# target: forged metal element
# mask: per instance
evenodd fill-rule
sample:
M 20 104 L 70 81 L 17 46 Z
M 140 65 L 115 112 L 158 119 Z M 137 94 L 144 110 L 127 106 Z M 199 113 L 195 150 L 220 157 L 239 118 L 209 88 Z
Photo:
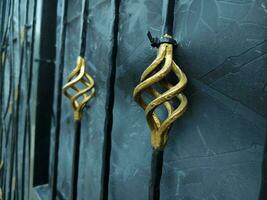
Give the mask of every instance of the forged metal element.
M 85 0 L 84 6 L 83 17 L 83 22 L 81 40 L 80 55 L 77 60 L 77 64 L 74 70 L 70 74 L 67 79 L 68 81 L 63 88 L 63 92 L 69 99 L 71 103 L 73 110 L 74 110 L 75 130 L 73 149 L 72 168 L 71 183 L 70 200 L 77 200 L 78 175 L 79 171 L 79 161 L 80 153 L 79 155 L 80 148 L 81 122 L 82 112 L 87 102 L 89 102 L 95 94 L 94 80 L 89 74 L 85 72 L 85 59 L 84 59 L 86 47 L 87 24 L 89 12 L 89 0 Z
M 85 0 L 84 6 L 83 17 L 83 22 L 81 40 L 80 55 L 77 60 L 77 64 L 75 68 L 71 73 L 68 78 L 68 82 L 63 88 L 63 93 L 70 99 L 72 107 L 73 107 L 74 111 L 74 119 L 76 120 L 80 120 L 82 111 L 88 101 L 93 97 L 95 93 L 94 82 L 93 78 L 87 73 L 85 71 L 85 59 L 84 59 L 86 47 L 86 42 L 87 28 L 89 12 L 89 0 Z M 80 82 L 81 83 L 86 87 L 82 89 L 81 89 L 77 86 Z M 72 95 L 69 91 L 69 89 L 75 90 L 76 94 Z M 83 97 L 82 99 L 80 98 Z
M 25 25 L 22 29 L 21 23 L 22 19 L 21 18 L 21 10 L 22 12 L 21 5 L 21 0 L 19 0 L 17 5 L 18 13 L 18 29 L 20 33 L 19 32 L 18 38 L 18 42 L 20 50 L 19 75 L 18 83 L 16 87 L 16 91 L 15 95 L 16 103 L 15 119 L 15 123 L 14 127 L 16 127 L 14 131 L 15 131 L 16 137 L 15 142 L 16 140 L 15 149 L 15 155 L 14 168 L 15 170 L 14 175 L 12 179 L 12 187 L 14 194 L 13 199 L 18 199 L 19 197 L 19 182 L 20 176 L 19 178 L 18 159 L 18 148 L 19 142 L 18 138 L 19 134 L 20 112 L 21 103 L 22 83 L 22 76 L 24 64 L 24 55 L 26 52 L 27 30 L 28 30 Z M 29 4 L 30 3 L 26 1 L 26 7 L 25 22 L 27 19 L 27 15 Z
M 49 176 L 50 146 L 51 142 L 50 138 L 53 115 L 53 107 L 55 84 L 55 77 L 56 63 L 55 65 L 56 57 L 56 45 L 57 5 L 57 1 L 43 1 L 40 9 L 41 21 L 39 19 L 40 25 L 40 34 L 38 38 L 39 43 L 38 48 L 39 54 L 39 58 L 37 58 L 38 63 L 37 88 L 35 87 L 37 95 L 36 102 L 37 102 L 35 110 L 35 121 L 34 148 L 34 153 L 33 184 L 34 186 L 43 184 L 47 184 L 49 180 Z
M 266 200 L 267 198 L 267 136 L 265 139 L 265 145 L 263 154 L 262 169 L 262 175 L 261 186 L 260 191 L 259 200 Z
M 159 48 L 160 44 L 165 43 L 174 44 L 172 45 L 177 46 L 177 43 L 175 39 L 174 39 L 170 36 L 171 35 L 165 34 L 161 37 L 160 38 L 154 37 L 152 35 L 149 30 L 147 33 L 148 40 L 149 39 L 151 43 L 152 48 L 153 47 L 155 47 Z
M 80 53 L 80 57 L 84 58 L 85 57 L 86 45 L 87 28 L 88 23 L 89 9 L 89 0 L 85 0 L 84 8 L 83 17 L 82 33 L 81 38 L 81 44 Z
M 151 43 L 151 46 L 159 48 L 159 47 L 162 43 L 166 43 L 173 44 L 175 47 L 177 44 L 176 40 L 172 38 L 173 32 L 174 11 L 175 5 L 175 0 L 165 0 L 163 4 L 163 22 L 162 35 L 160 38 L 156 37 L 153 37 L 149 30 L 147 34 L 147 35 Z
M 50 179 L 51 189 L 51 200 L 56 200 L 57 194 L 58 170 L 59 145 L 60 135 L 60 130 L 61 126 L 60 125 L 61 113 L 61 109 L 62 95 L 61 90 L 63 83 L 63 72 L 64 68 L 65 50 L 66 33 L 67 27 L 66 27 L 68 12 L 67 13 L 68 7 L 68 0 L 65 0 L 64 3 L 63 16 L 63 20 L 61 36 L 60 57 L 58 72 L 57 92 L 56 121 L 55 129 L 54 150 L 53 157 L 52 168 L 51 172 L 52 176 Z
M 72 185 L 71 190 L 71 194 L 70 198 L 71 200 L 75 200 L 77 199 L 78 177 L 79 168 L 79 164 L 80 152 L 79 154 L 80 149 L 80 145 L 81 129 L 81 121 L 79 120 L 78 119 L 75 123 L 75 133 L 73 143 L 73 149 L 74 149 L 72 161 L 72 168 L 71 183 Z
M 0 183 L 0 200 L 4 198 L 4 196 L 7 192 L 5 190 L 6 181 L 7 173 L 7 162 L 8 158 L 7 157 L 7 149 L 5 143 L 7 141 L 6 136 L 7 138 L 7 133 L 5 133 L 4 126 L 5 114 L 3 115 L 2 113 L 7 113 L 8 108 L 6 108 L 6 112 L 3 105 L 4 91 L 5 90 L 4 83 L 4 79 L 7 57 L 8 59 L 7 52 L 8 42 L 10 34 L 9 34 L 11 30 L 11 20 L 13 16 L 13 7 L 14 3 L 10 0 L 11 1 L 2 1 L 1 8 L 1 14 L 0 47 L 0 111 L 1 115 L 0 132 Z M 11 84 L 9 84 L 9 89 L 11 88 Z M 11 98 L 11 91 L 9 97 Z M 10 70 L 12 71 L 12 67 Z
M 1 9 L 0 7 L 1 11 L 1 19 L 0 17 L 1 21 L 1 25 L 0 26 L 1 26 L 0 33 L 0 41 L 2 41 L 3 33 L 4 33 L 4 29 L 5 17 L 7 1 L 2 1 L 1 4 Z
M 142 74 L 140 83 L 134 90 L 134 99 L 145 111 L 146 116 L 148 124 L 151 130 L 151 142 L 154 149 L 164 149 L 168 139 L 168 133 L 173 123 L 180 117 L 181 117 L 186 110 L 187 106 L 187 99 L 183 93 L 181 93 L 185 86 L 186 86 L 187 80 L 186 76 L 173 60 L 173 45 L 165 43 L 160 45 L 158 52 L 157 58 L 153 62 Z M 168 114 L 168 116 L 165 120 L 161 121 L 155 110 L 162 105 L 164 106 Z M 172 72 L 175 74 L 179 81 L 175 86 L 169 83 L 165 77 Z M 156 98 L 149 103 L 146 103 L 142 96 L 143 93 L 146 93 L 154 97 Z M 158 83 L 167 90 L 162 94 L 152 87 Z M 171 101 L 174 99 L 178 100 L 180 103 L 178 107 L 174 108 Z
M 11 144 L 10 148 L 11 154 L 9 164 L 10 169 L 9 180 L 8 200 L 19 198 L 18 195 L 18 178 L 19 180 L 18 173 L 18 141 L 20 114 L 20 109 L 21 105 L 20 103 L 21 99 L 22 79 L 22 72 L 24 60 L 24 51 L 25 39 L 21 38 L 21 34 L 18 34 L 18 42 L 20 54 L 19 71 L 19 73 L 17 85 L 14 86 L 13 90 L 15 91 L 13 95 L 14 101 L 15 99 L 15 104 L 14 109 L 12 115 L 13 119 L 12 121 Z M 21 13 L 21 2 L 19 1 L 17 7 L 18 5 L 18 22 L 17 27 L 19 31 L 21 27 L 21 21 L 20 17 Z M 14 23 L 12 26 L 14 31 Z
M 3 172 L 3 162 L 1 159 L 0 164 L 0 175 L 3 176 L 2 170 Z M 1 186 L 0 189 L 0 200 L 3 200 L 3 192 Z
M 149 188 L 149 199 L 152 200 L 159 200 L 160 198 L 160 183 L 162 172 L 163 161 L 163 157 L 164 151 L 162 150 L 153 149 L 152 159 L 151 164 L 151 178 Z
M 74 111 L 74 118 L 76 121 L 81 120 L 81 118 L 82 112 L 87 102 L 93 97 L 95 93 L 94 82 L 93 78 L 87 73 L 85 71 L 85 61 L 82 57 L 78 57 L 77 62 L 77 64 L 75 68 L 67 78 L 68 82 L 64 85 L 63 89 L 63 93 L 68 97 L 71 102 L 72 107 Z M 70 91 L 71 89 L 75 91 L 76 92 L 73 96 Z M 80 83 L 85 87 L 81 89 L 78 85 Z
M 75 129 L 73 148 L 72 169 L 71 181 L 71 185 L 70 200 L 76 200 L 77 198 L 78 177 L 79 167 L 79 161 L 80 153 L 79 155 L 80 146 L 81 124 L 82 111 L 88 101 L 92 98 L 95 93 L 94 82 L 93 78 L 85 72 L 85 60 L 78 56 L 77 65 L 71 73 L 68 78 L 68 83 L 63 87 L 63 91 L 66 96 L 70 99 L 72 107 L 74 111 Z M 79 83 L 86 88 L 80 89 L 78 85 Z M 76 92 L 73 96 L 70 92 L 71 89 Z
M 153 149 L 151 168 L 151 178 L 149 184 L 149 200 L 160 200 L 160 182 L 162 173 L 163 159 L 163 152 L 168 140 L 168 134 L 174 122 L 183 115 L 187 108 L 187 98 L 182 92 L 187 82 L 187 78 L 186 76 L 173 60 L 173 46 L 178 45 L 172 36 L 173 28 L 174 12 L 175 0 L 165 0 L 163 6 L 163 10 L 164 22 L 161 39 L 153 38 L 149 31 L 147 35 L 151 43 L 151 46 L 159 48 L 157 57 L 147 69 L 143 73 L 139 84 L 134 90 L 133 98 L 145 111 L 146 117 L 149 127 L 151 130 L 151 142 Z M 176 84 L 172 85 L 167 79 L 167 77 L 170 73 L 174 74 L 178 80 Z M 167 117 L 165 119 L 161 119 L 158 112 L 162 110 L 163 107 L 167 113 Z M 155 98 L 150 102 L 145 101 L 142 95 L 145 93 Z M 172 104 L 179 102 L 177 107 Z M 160 87 L 162 88 L 160 91 L 156 90 Z
M 30 196 L 30 178 L 28 179 L 27 184 L 28 184 L 26 193 L 27 195 L 25 198 L 25 174 L 30 174 L 31 172 L 30 165 L 31 167 L 31 154 L 30 156 L 31 150 L 31 126 L 30 128 L 31 122 L 31 107 L 30 103 L 32 87 L 32 80 L 34 52 L 35 32 L 36 16 L 37 4 L 37 0 L 34 0 L 32 5 L 33 13 L 31 24 L 31 40 L 29 46 L 30 53 L 29 58 L 29 62 L 27 58 L 26 61 L 26 67 L 28 67 L 28 78 L 27 87 L 26 108 L 26 114 L 24 124 L 24 133 L 25 141 L 23 145 L 23 162 L 25 162 L 26 162 L 26 157 L 29 157 L 28 158 L 28 170 L 26 173 L 25 167 L 25 163 L 23 164 L 22 168 L 25 168 L 23 169 L 22 182 L 22 190 L 21 194 L 22 200 Z M 28 155 L 26 156 L 26 144 L 28 141 Z M 26 21 L 28 27 L 29 25 L 28 20 L 27 22 Z M 28 16 L 31 13 L 29 12 L 28 12 Z M 28 19 L 29 21 L 29 16 L 28 17 L 27 15 Z
M 27 89 L 26 110 L 26 114 L 24 124 L 24 137 L 27 137 L 28 147 L 28 170 L 27 173 L 25 169 L 22 170 L 24 171 L 22 179 L 23 185 L 25 184 L 25 173 L 31 174 L 31 146 L 32 139 L 31 138 L 31 104 L 30 100 L 31 100 L 32 81 L 34 52 L 35 31 L 36 18 L 37 4 L 37 0 L 34 0 L 32 6 L 33 12 L 31 24 L 31 40 L 29 49 L 30 49 L 30 56 L 29 62 L 26 63 L 26 66 L 28 66 L 28 76 Z M 27 194 L 26 198 L 30 198 L 30 189 L 31 191 L 30 184 L 31 181 L 29 177 L 27 183 L 28 184 L 27 189 Z M 25 196 L 24 194 L 25 192 L 25 186 L 22 186 L 22 200 L 24 200 Z M 23 153 L 26 154 L 26 148 Z M 27 156 L 23 156 L 23 158 L 25 157 Z M 30 12 L 27 13 L 30 14 Z M 29 25 L 28 23 L 27 26 Z
M 9 0 L 11 1 L 3 1 L 1 7 L 1 28 L 0 43 L 1 41 L 0 48 L 0 111 L 1 115 L 0 132 L 0 160 L 2 167 L 1 165 L 0 176 L 0 189 L 2 192 L 2 196 L 4 196 L 3 192 L 5 192 L 6 177 L 7 171 L 7 150 L 3 149 L 6 147 L 5 143 L 5 139 L 7 135 L 4 130 L 4 120 L 8 109 L 8 105 L 5 110 L 4 107 L 3 102 L 5 86 L 4 85 L 4 79 L 6 62 L 8 58 L 7 54 L 7 50 L 8 42 L 11 30 L 11 20 L 13 16 L 13 10 L 14 5 L 13 1 Z M 12 81 L 10 81 L 9 87 L 10 91 L 11 87 Z M 10 92 L 8 98 L 9 101 L 11 97 L 11 92 Z M 9 69 L 12 71 L 12 68 Z M 11 80 L 11 75 L 10 76 L 10 80 Z
M 105 105 L 106 111 L 105 109 L 106 114 L 105 119 L 104 134 L 103 149 L 102 158 L 101 179 L 100 200 L 108 200 L 109 188 L 110 161 L 112 141 L 112 136 L 113 114 L 115 86 L 116 72 L 117 51 L 118 47 L 118 43 L 119 21 L 119 16 L 120 0 L 114 0 L 115 16 L 113 24 L 113 38 L 112 51 L 110 56 L 111 63 L 111 67 L 109 68 L 109 72 L 108 77 L 107 84 L 106 106 Z
M 29 12 L 30 0 L 27 0 L 26 3 L 25 21 L 23 33 L 24 33 L 24 37 L 22 43 L 22 58 L 24 57 L 25 55 L 25 62 L 24 67 L 28 70 L 27 68 L 29 63 L 27 49 L 28 51 L 29 45 L 27 44 L 28 38 L 29 23 Z M 22 158 L 21 175 L 21 191 L 20 195 L 21 200 L 24 200 L 25 190 L 25 179 L 26 157 L 26 153 L 27 135 L 27 128 L 24 123 L 24 125 L 23 140 L 22 154 Z M 21 60 L 21 67 L 23 67 L 23 59 L 22 59 Z
M 174 14 L 175 0 L 165 0 L 163 4 L 163 17 L 164 15 L 163 22 L 164 22 L 163 25 L 162 35 L 166 35 L 165 34 L 172 36 L 173 34 L 173 28 Z

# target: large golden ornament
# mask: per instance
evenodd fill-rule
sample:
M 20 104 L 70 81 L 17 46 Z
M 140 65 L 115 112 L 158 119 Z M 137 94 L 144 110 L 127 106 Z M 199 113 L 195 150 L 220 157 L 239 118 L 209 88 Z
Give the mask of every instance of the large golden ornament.
M 158 149 L 163 149 L 167 143 L 168 137 L 168 133 L 173 123 L 186 111 L 187 105 L 187 99 L 185 95 L 181 92 L 186 85 L 187 81 L 187 77 L 176 64 L 173 60 L 173 45 L 166 43 L 162 43 L 159 48 L 157 57 L 147 69 L 143 73 L 141 77 L 140 83 L 134 90 L 134 99 L 145 111 L 147 121 L 149 126 L 151 130 L 151 141 L 153 148 Z M 163 105 L 167 111 L 167 118 L 162 121 L 155 111 L 160 105 Z M 173 85 L 166 80 L 166 76 L 171 73 L 172 72 L 176 75 L 178 79 L 178 84 Z M 150 95 L 155 98 L 149 103 L 146 103 L 142 96 L 143 93 L 146 93 Z M 158 92 L 155 88 L 156 84 L 161 86 L 166 90 L 162 93 Z M 179 100 L 179 106 L 175 109 L 172 104 L 173 100 Z
M 80 120 L 82 115 L 82 111 L 84 108 L 87 102 L 94 96 L 95 92 L 94 81 L 92 77 L 87 73 L 85 71 L 85 59 L 81 57 L 78 57 L 77 62 L 77 64 L 75 68 L 70 74 L 67 79 L 69 81 L 64 85 L 63 89 L 63 93 L 68 97 L 71 102 L 72 107 L 74 111 L 74 119 L 76 120 Z

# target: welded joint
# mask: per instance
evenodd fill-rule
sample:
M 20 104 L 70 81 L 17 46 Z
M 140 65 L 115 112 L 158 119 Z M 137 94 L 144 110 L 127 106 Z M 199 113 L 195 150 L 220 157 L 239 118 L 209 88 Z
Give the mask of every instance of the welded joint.
M 159 38 L 157 37 L 153 37 L 150 31 L 148 31 L 147 34 L 147 36 L 150 42 L 152 47 L 160 48 L 159 47 L 160 45 L 164 43 L 172 44 L 175 48 L 178 45 L 176 40 L 171 36 L 167 34 L 165 34 Z

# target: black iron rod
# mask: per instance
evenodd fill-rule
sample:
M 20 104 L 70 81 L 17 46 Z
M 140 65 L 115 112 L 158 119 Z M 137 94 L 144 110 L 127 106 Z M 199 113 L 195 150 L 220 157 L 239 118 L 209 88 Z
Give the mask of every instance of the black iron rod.
M 6 15 L 6 9 L 7 11 L 8 10 L 7 12 L 8 16 L 7 22 L 3 21 L 1 25 L 2 27 L 1 26 L 2 31 L 1 40 L 1 49 L 0 49 L 2 52 L 4 45 L 5 45 L 7 40 L 5 39 L 8 37 L 8 33 L 10 30 L 11 19 L 13 15 L 13 4 L 14 4 L 12 0 L 9 0 L 8 5 L 8 9 L 7 10 L 6 7 L 5 5 L 5 9 L 4 15 L 4 19 L 2 20 L 5 20 Z
M 11 124 L 13 124 L 13 120 L 12 113 L 10 117 L 9 116 L 9 121 L 7 130 L 4 131 L 5 135 L 5 142 L 4 147 L 5 145 L 4 165 L 3 174 L 4 172 L 3 179 L 3 183 L 4 199 L 7 199 L 5 198 L 7 194 L 6 190 L 6 186 L 8 177 L 7 178 L 8 172 L 8 168 L 10 171 L 10 168 L 8 166 L 8 158 L 10 151 L 9 149 L 8 151 L 9 143 L 9 136 L 13 134 L 9 134 L 9 132 L 11 128 Z M 9 96 L 10 98 L 7 98 L 10 100 L 13 93 L 14 91 L 12 90 L 13 86 L 13 80 L 12 82 L 13 72 L 13 66 L 12 68 L 13 61 L 9 60 L 10 62 L 9 81 L 10 79 L 9 90 Z M 9 106 L 9 104 L 7 104 L 6 110 L 8 110 Z M 3 119 L 4 117 L 4 121 L 5 120 L 5 116 L 4 115 Z M 14 108 L 14 106 L 11 107 Z M 10 50 L 9 53 L 10 55 Z
M 151 166 L 151 176 L 149 184 L 149 200 L 160 200 L 160 184 L 162 173 L 163 162 L 163 158 L 164 150 L 162 149 L 153 149 L 152 159 Z M 173 28 L 174 14 L 175 0 L 164 0 L 163 3 L 163 22 L 162 35 L 165 36 L 165 35 L 172 36 L 173 34 Z
M 70 199 L 72 200 L 76 200 L 77 198 L 78 181 L 79 169 L 80 146 L 81 126 L 81 121 L 79 120 L 75 120 L 75 132 L 73 144 L 73 156 L 72 161 L 71 180 L 71 184 Z M 87 30 L 88 26 L 89 8 L 89 0 L 85 0 L 84 5 L 83 12 L 81 40 L 80 53 L 80 57 L 84 58 L 85 56 L 86 48 Z
M 65 54 L 65 49 L 66 29 L 67 19 L 68 13 L 67 15 L 68 4 L 68 0 L 65 0 L 64 3 L 63 16 L 63 20 L 61 36 L 60 58 L 60 60 L 58 72 L 57 92 L 57 96 L 56 123 L 55 132 L 54 147 L 54 151 L 53 156 L 54 154 L 53 161 L 52 171 L 51 184 L 51 200 L 56 200 L 57 195 L 57 191 L 58 169 L 58 161 L 59 147 L 60 131 L 61 109 L 62 95 L 63 75 L 64 66 Z
M 79 169 L 80 148 L 81 127 L 81 122 L 80 120 L 76 120 L 75 123 L 75 131 L 73 143 L 73 150 L 72 167 L 71 183 L 71 187 L 70 200 L 76 200 L 77 198 L 78 181 Z
M 111 65 L 109 69 L 107 84 L 106 107 L 105 105 L 106 111 L 105 109 L 106 117 L 105 115 L 104 136 L 103 147 L 102 160 L 101 183 L 100 200 L 108 200 L 109 186 L 110 163 L 111 150 L 112 146 L 112 133 L 113 117 L 114 97 L 115 89 L 116 69 L 117 55 L 118 43 L 119 21 L 119 16 L 120 0 L 114 0 L 114 6 L 115 12 L 114 10 L 115 17 L 114 15 L 113 30 L 113 37 L 112 50 L 110 59 L 111 61 Z
M 50 151 L 51 135 L 51 129 L 53 117 L 53 113 L 55 82 L 55 74 L 56 46 L 56 38 L 57 12 L 58 0 L 52 1 L 43 1 L 41 14 L 42 14 L 40 25 L 40 36 L 39 38 L 40 44 L 37 51 L 39 51 L 38 65 L 37 96 L 36 101 L 39 103 L 36 105 L 35 120 L 35 138 L 34 145 L 35 143 L 34 154 L 34 170 L 33 185 L 45 184 L 49 182 Z
M 3 161 L 2 156 L 2 147 L 3 149 L 2 143 L 4 138 L 3 133 L 4 135 L 3 128 L 3 115 L 2 117 L 3 109 L 3 103 L 4 85 L 4 79 L 5 65 L 5 61 L 2 60 L 2 56 L 4 52 L 3 47 L 3 43 L 2 43 L 4 36 L 3 37 L 5 30 L 4 32 L 5 27 L 4 25 L 5 21 L 6 9 L 7 1 L 3 1 L 1 4 L 1 20 L 0 39 L 1 43 L 0 52 L 0 58 L 1 56 L 0 65 L 0 110 L 1 116 L 0 121 L 1 119 L 0 128 L 0 149 L 0 162 Z M 2 178 L 0 178 L 0 185 L 1 187 L 1 182 Z M 4 170 L 1 170 L 1 174 L 2 172 Z M 6 60 L 6 55 L 5 58 Z M 1 175 L 0 177 L 2 177 Z
M 81 37 L 81 41 L 80 56 L 84 58 L 85 56 L 86 46 L 87 30 L 88 24 L 89 8 L 89 0 L 85 0 L 84 6 L 83 17 L 82 33 Z
M 5 26 L 4 27 L 5 23 L 4 21 L 2 25 L 5 30 L 3 30 L 3 35 L 1 39 L 1 45 L 0 49 L 1 55 L 2 56 L 4 52 L 6 55 L 7 51 L 8 41 L 10 35 L 9 34 L 11 30 L 11 19 L 13 16 L 13 4 L 12 0 L 9 1 L 8 10 L 8 18 L 7 22 L 6 27 Z M 3 61 L 2 58 L 0 63 L 1 77 L 1 88 L 0 95 L 1 93 L 0 99 L 1 97 L 1 103 L 0 105 L 1 109 L 1 113 L 4 113 L 1 120 L 6 118 L 5 117 L 8 109 L 5 109 L 7 110 L 3 112 L 3 107 L 2 109 L 3 104 L 2 99 L 3 101 L 3 95 L 4 86 L 3 88 L 4 82 L 4 75 L 6 60 L 7 56 L 5 56 Z M 7 103 L 8 102 L 9 104 L 11 96 L 11 92 L 9 92 Z M 10 90 L 11 88 L 12 82 L 10 82 L 9 87 Z M 2 127 L 2 123 L 0 123 L 0 127 Z
M 162 150 L 153 149 L 152 159 L 151 164 L 151 176 L 149 188 L 149 200 L 159 200 L 160 198 L 160 184 L 162 173 L 163 161 L 163 157 L 164 151 Z
M 263 154 L 262 169 L 261 186 L 260 191 L 259 200 L 266 200 L 267 198 L 267 136 L 265 139 L 265 145 Z
M 163 26 L 162 35 L 168 34 L 166 35 L 172 36 L 173 34 L 173 28 L 174 14 L 175 0 L 163 0 Z
M 2 1 L 1 8 L 1 22 L 0 37 L 0 41 L 2 40 L 4 32 L 5 21 L 6 17 L 6 9 L 7 1 Z
M 22 180 L 23 185 L 25 184 L 25 173 L 26 173 L 30 174 L 30 170 L 31 160 L 30 156 L 31 152 L 31 125 L 30 127 L 31 121 L 31 108 L 30 104 L 31 94 L 32 82 L 33 60 L 34 52 L 35 32 L 36 17 L 37 5 L 37 0 L 34 0 L 32 6 L 33 12 L 31 24 L 31 34 L 30 51 L 29 64 L 27 88 L 26 107 L 26 114 L 24 124 L 24 134 L 27 138 L 27 139 L 24 144 L 25 145 L 24 149 L 25 147 L 23 158 L 26 158 L 26 144 L 28 142 L 28 169 L 27 173 L 25 169 L 24 170 Z M 25 187 L 26 186 L 22 186 L 22 200 L 24 200 L 25 196 Z M 29 186 L 30 188 L 30 178 L 28 177 L 28 187 L 27 195 L 29 196 L 30 191 Z M 28 19 L 29 21 L 29 17 L 28 15 Z M 30 12 L 27 13 L 30 14 Z M 28 64 L 25 65 L 28 66 Z M 23 161 L 26 162 L 26 161 L 27 160 Z
M 8 52 L 11 56 L 5 56 L 3 63 L 1 59 L 1 65 L 2 65 L 1 69 L 4 70 L 5 68 L 6 61 L 7 57 L 9 58 L 10 62 L 10 74 L 9 79 L 10 77 L 9 92 L 8 101 L 9 101 L 14 91 L 13 89 L 12 91 L 13 85 L 13 55 L 13 39 L 12 41 L 13 35 L 13 25 L 11 22 L 12 17 L 13 19 L 14 9 L 14 2 L 11 0 L 9 0 L 8 5 L 8 21 L 7 21 L 3 37 L 2 38 L 0 51 L 2 56 L 2 52 L 3 53 L 7 54 L 7 47 L 9 42 L 10 44 L 10 51 Z M 11 171 L 9 167 L 11 162 L 11 158 L 8 157 L 8 147 L 10 135 L 12 138 L 12 134 L 8 134 L 11 127 L 11 124 L 13 124 L 13 119 L 11 116 L 8 125 L 8 130 L 6 131 L 3 130 L 3 126 L 0 131 L 3 131 L 3 135 L 5 132 L 5 145 L 2 146 L 5 147 L 4 160 L 3 159 L 4 164 L 3 169 L 3 174 L 0 178 L 1 178 L 1 184 L 4 194 L 4 198 L 5 200 L 8 194 L 6 190 L 6 186 L 8 178 L 8 170 Z M 2 120 L 5 120 L 5 113 L 4 116 L 1 116 L 1 121 L 2 122 Z M 8 110 L 9 104 L 7 104 L 6 111 Z M 1 127 L 4 124 L 1 122 Z M 1 96 L 1 100 L 3 98 L 2 94 Z M 12 107 L 14 110 L 14 103 Z M 10 147 L 10 151 L 11 153 L 11 149 Z M 4 77 L 4 72 L 3 75 Z
M 16 104 L 15 123 L 15 128 L 16 126 L 15 133 L 16 138 L 15 145 L 15 159 L 14 163 L 15 171 L 14 175 L 15 179 L 14 192 L 13 196 L 13 200 L 15 200 L 19 198 L 19 187 L 20 181 L 18 163 L 18 148 L 19 142 L 18 137 L 19 133 L 20 115 L 21 102 L 20 101 L 21 97 L 22 83 L 22 76 L 24 64 L 26 41 L 27 35 L 25 27 L 23 29 L 25 37 L 24 39 L 21 38 L 21 34 L 18 35 L 18 39 L 20 54 L 19 73 L 19 78 L 17 88 Z M 21 0 L 19 0 L 18 3 L 18 26 L 19 34 L 21 31 L 21 27 L 22 29 L 21 22 Z M 27 14 L 26 14 L 25 21 L 27 20 Z M 28 12 L 26 7 L 26 13 L 27 13 Z
M 12 115 L 12 119 L 14 117 L 12 125 L 11 141 L 10 150 L 10 162 L 9 166 L 10 170 L 9 179 L 9 188 L 8 196 L 7 200 L 11 200 L 13 193 L 13 198 L 15 194 L 14 192 L 15 188 L 13 186 L 13 180 L 17 178 L 16 175 L 14 178 L 13 175 L 15 166 L 16 148 L 17 142 L 17 138 L 19 117 L 20 103 L 19 105 L 20 99 L 21 80 L 22 76 L 22 70 L 21 65 L 19 69 L 18 85 L 15 87 L 13 87 L 13 100 L 14 102 L 12 111 L 13 111 Z M 12 21 L 12 30 L 10 35 L 11 39 L 11 45 L 13 48 L 14 39 L 13 41 L 14 35 L 13 36 L 14 30 L 14 24 Z M 14 49 L 12 48 L 11 50 L 12 56 L 11 60 L 14 61 Z M 13 63 L 10 67 L 10 68 L 14 67 Z M 20 6 L 19 8 L 19 15 L 20 13 Z M 20 25 L 20 19 L 18 24 Z M 14 6 L 13 8 L 13 13 L 14 11 Z M 20 63 L 21 61 L 21 56 L 20 58 Z M 17 90 L 17 95 L 16 92 L 16 88 Z M 20 42 L 20 37 L 19 40 Z
M 22 148 L 22 158 L 21 177 L 21 200 L 24 200 L 25 182 L 25 176 L 26 156 L 26 152 L 27 134 L 27 129 L 28 127 L 24 125 L 23 139 Z M 29 13 L 30 0 L 27 0 L 26 3 L 25 22 L 24 29 L 25 39 L 23 43 L 23 47 L 25 54 L 25 69 L 28 69 L 28 48 L 28 39 Z M 26 107 L 27 105 L 27 100 L 26 102 Z M 28 74 L 28 70 L 26 70 L 27 72 Z M 27 113 L 26 116 L 24 117 L 27 117 Z M 23 55 L 24 57 L 24 52 Z M 28 81 L 28 78 L 27 79 Z
M 18 139 L 18 132 L 16 135 L 15 153 L 15 178 L 14 193 L 13 200 L 15 200 L 19 198 L 19 179 L 18 164 L 18 144 L 19 140 Z
M 6 185 L 9 183 L 7 182 L 8 176 L 8 165 L 7 161 L 8 159 L 10 160 L 8 156 L 8 150 L 9 138 L 9 134 L 4 135 L 6 136 L 5 153 L 4 168 L 5 166 L 3 173 L 4 173 L 3 176 L 3 184 L 2 186 L 4 199 L 8 199 L 7 198 L 8 193 L 6 189 Z M 11 116 L 8 123 L 8 125 L 6 133 L 10 133 L 9 132 L 11 129 L 12 123 L 13 125 L 13 120 Z M 13 107 L 14 109 L 14 106 Z

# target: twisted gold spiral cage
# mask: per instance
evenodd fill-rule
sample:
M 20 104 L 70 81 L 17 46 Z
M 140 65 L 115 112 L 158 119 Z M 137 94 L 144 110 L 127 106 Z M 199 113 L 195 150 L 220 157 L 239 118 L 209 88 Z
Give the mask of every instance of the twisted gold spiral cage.
M 185 87 L 187 82 L 187 78 L 186 76 L 173 60 L 173 45 L 166 43 L 162 43 L 159 48 L 158 53 L 156 59 L 152 63 L 143 73 L 141 77 L 140 84 L 135 87 L 134 92 L 134 99 L 145 111 L 147 121 L 149 126 L 151 130 L 151 141 L 153 148 L 158 149 L 163 149 L 167 143 L 168 137 L 168 132 L 175 120 L 179 118 L 186 111 L 187 105 L 187 99 L 185 95 L 181 92 Z M 161 121 L 160 116 L 154 111 L 163 104 L 167 112 L 167 118 Z M 166 76 L 172 72 L 178 79 L 178 83 L 174 85 L 168 82 Z M 155 98 L 150 103 L 146 103 L 142 96 L 144 92 L 150 95 Z M 161 93 L 155 89 L 156 87 L 156 83 L 163 87 L 165 91 Z M 173 104 L 173 100 L 178 100 L 179 104 L 177 108 L 174 108 Z
M 74 119 L 76 120 L 80 120 L 81 118 L 82 111 L 84 108 L 87 102 L 93 97 L 95 93 L 94 82 L 93 78 L 87 73 L 85 71 L 85 59 L 81 57 L 78 57 L 77 62 L 77 64 L 75 68 L 70 74 L 67 79 L 69 81 L 64 85 L 63 89 L 63 93 L 68 97 L 71 102 L 72 107 L 74 111 Z M 76 92 L 73 94 L 71 93 Z

